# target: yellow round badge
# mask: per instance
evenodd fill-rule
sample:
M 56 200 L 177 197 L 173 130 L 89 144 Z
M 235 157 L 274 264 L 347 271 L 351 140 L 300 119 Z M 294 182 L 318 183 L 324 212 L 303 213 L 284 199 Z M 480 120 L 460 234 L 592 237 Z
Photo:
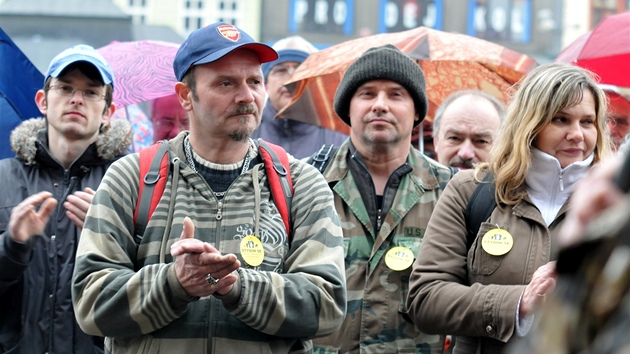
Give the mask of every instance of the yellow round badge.
M 395 271 L 400 271 L 404 270 L 408 268 L 413 264 L 414 260 L 414 256 L 412 251 L 405 247 L 397 246 L 392 248 L 386 253 L 385 258 L 385 264 L 391 269 Z
M 264 257 L 264 249 L 262 244 L 258 237 L 251 235 L 249 235 L 244 237 L 241 241 L 240 246 L 240 251 L 243 258 L 247 264 L 254 267 L 258 266 L 263 263 Z
M 512 249 L 513 245 L 513 238 L 509 232 L 502 229 L 496 228 L 490 230 L 486 232 L 482 239 L 482 246 L 483 250 L 492 255 L 497 256 L 503 255 L 507 253 Z

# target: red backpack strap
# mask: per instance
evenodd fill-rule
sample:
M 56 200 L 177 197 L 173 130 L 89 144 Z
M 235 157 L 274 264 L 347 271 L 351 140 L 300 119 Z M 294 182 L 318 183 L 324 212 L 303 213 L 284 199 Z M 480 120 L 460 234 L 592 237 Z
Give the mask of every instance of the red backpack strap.
M 140 181 L 138 197 L 136 207 L 134 212 L 135 236 L 138 243 L 141 241 L 146 227 L 150 218 L 163 194 L 168 176 L 169 161 L 168 156 L 168 144 L 165 140 L 141 150 L 139 154 L 139 167 L 140 171 L 139 176 Z
M 290 212 L 293 194 L 293 186 L 290 173 L 290 168 L 287 153 L 283 148 L 277 145 L 266 142 L 262 139 L 258 139 L 260 149 L 259 150 L 263 159 L 267 176 L 274 201 L 283 220 L 289 240 L 292 240 Z

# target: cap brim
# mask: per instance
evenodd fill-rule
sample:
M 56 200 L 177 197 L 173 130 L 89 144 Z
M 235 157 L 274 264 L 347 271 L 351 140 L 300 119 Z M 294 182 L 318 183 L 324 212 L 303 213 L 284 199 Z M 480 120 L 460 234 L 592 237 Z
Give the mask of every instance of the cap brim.
M 258 56 L 261 64 L 272 61 L 278 59 L 278 55 L 274 49 L 267 45 L 260 43 L 247 43 L 245 44 L 235 45 L 215 52 L 196 61 L 191 65 L 197 65 L 210 63 L 216 61 L 235 50 L 240 49 L 247 49 L 255 52 Z
M 69 56 L 69 57 L 62 59 L 61 62 L 55 65 L 55 69 L 51 72 L 46 75 L 51 76 L 56 78 L 70 65 L 74 63 L 81 62 L 85 62 L 90 64 L 95 67 L 98 71 L 104 84 L 113 84 L 112 80 L 108 73 L 104 72 L 99 64 L 94 62 L 94 59 L 84 56 Z

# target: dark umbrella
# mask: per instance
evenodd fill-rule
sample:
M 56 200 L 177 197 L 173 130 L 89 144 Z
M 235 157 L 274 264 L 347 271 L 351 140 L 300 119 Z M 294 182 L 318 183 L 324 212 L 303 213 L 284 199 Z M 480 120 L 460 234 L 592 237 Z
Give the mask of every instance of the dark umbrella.
M 11 131 L 24 120 L 41 115 L 34 98 L 37 91 L 43 87 L 44 77 L 18 47 L 0 27 L 0 158 L 11 157 L 15 154 L 11 151 L 9 141 Z

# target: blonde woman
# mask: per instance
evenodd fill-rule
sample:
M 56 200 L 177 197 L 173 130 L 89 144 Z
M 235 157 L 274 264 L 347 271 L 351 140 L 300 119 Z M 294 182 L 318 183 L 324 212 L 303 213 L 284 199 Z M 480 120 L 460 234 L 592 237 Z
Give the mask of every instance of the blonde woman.
M 569 64 L 553 63 L 537 67 L 523 79 L 511 102 L 499 137 L 492 150 L 489 162 L 478 165 L 475 170 L 461 171 L 449 182 L 430 219 L 422 246 L 411 273 L 408 313 L 420 330 L 430 333 L 446 333 L 458 336 L 453 353 L 502 353 L 505 345 L 517 336 L 525 334 L 530 326 L 533 314 L 555 287 L 554 261 L 558 252 L 557 236 L 571 203 L 570 196 L 577 182 L 597 163 L 610 153 L 611 148 L 606 131 L 606 96 L 588 72 Z M 479 194 L 479 198 L 494 198 L 495 207 L 471 238 L 467 236 L 466 206 L 480 182 L 491 183 L 493 193 Z M 489 173 L 492 182 L 483 181 Z

